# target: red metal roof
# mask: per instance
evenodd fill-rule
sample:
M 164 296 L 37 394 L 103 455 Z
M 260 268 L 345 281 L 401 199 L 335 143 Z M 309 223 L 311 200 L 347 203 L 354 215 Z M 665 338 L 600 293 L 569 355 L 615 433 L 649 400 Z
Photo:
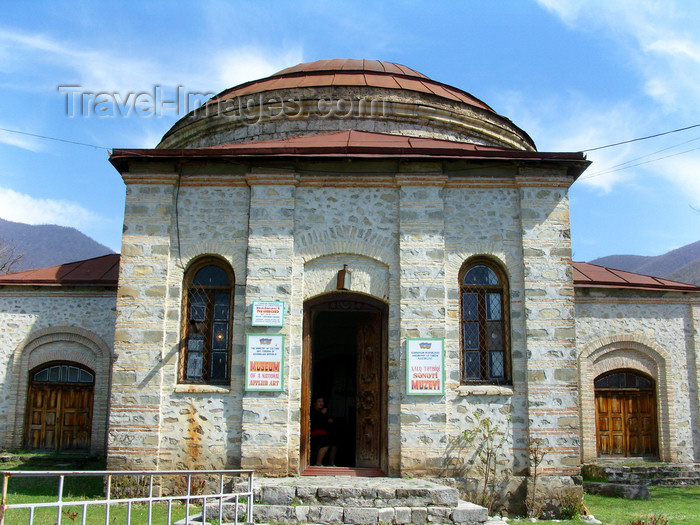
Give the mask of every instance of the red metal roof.
M 436 95 L 451 100 L 465 103 L 488 111 L 495 112 L 487 104 L 468 93 L 457 88 L 432 80 L 425 75 L 403 65 L 376 60 L 356 59 L 331 59 L 299 64 L 285 69 L 268 77 L 244 83 L 224 91 L 209 100 L 206 104 L 211 104 L 246 95 L 279 89 L 303 87 L 340 86 L 369 86 L 393 89 L 403 89 Z
M 51 286 L 93 286 L 116 287 L 118 283 L 120 254 L 109 254 L 104 256 L 50 267 L 0 275 L 0 285 Z
M 581 262 L 573 262 L 573 275 L 575 287 L 612 288 L 626 288 L 656 290 L 700 292 L 700 287 L 694 285 L 672 281 L 665 279 L 618 270 Z
M 118 281 L 120 254 L 110 254 L 101 257 L 45 268 L 14 273 L 0 276 L 0 285 L 55 286 L 117 286 Z M 582 262 L 573 262 L 574 283 L 575 287 L 629 288 L 665 291 L 677 291 L 700 292 L 700 287 L 693 285 L 617 270 Z
M 571 176 L 578 177 L 589 164 L 582 152 L 552 153 L 493 147 L 445 140 L 411 137 L 353 130 L 339 131 L 252 142 L 235 143 L 205 148 L 165 149 L 114 149 L 109 160 L 120 172 L 127 161 L 164 158 L 218 158 L 295 157 L 389 158 L 436 159 L 456 159 L 518 161 L 544 161 L 568 164 Z

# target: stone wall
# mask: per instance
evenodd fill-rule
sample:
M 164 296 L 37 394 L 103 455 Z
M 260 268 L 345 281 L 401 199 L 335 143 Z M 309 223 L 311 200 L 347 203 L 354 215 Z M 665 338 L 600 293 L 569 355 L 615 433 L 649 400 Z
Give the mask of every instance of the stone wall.
M 700 415 L 698 411 L 698 298 L 693 295 L 676 292 L 661 292 L 595 289 L 585 288 L 576 291 L 576 321 L 577 343 L 580 350 L 581 398 L 581 411 L 584 461 L 593 461 L 597 456 L 593 381 L 598 375 L 617 369 L 632 369 L 652 377 L 656 384 L 660 458 L 665 461 L 697 462 L 700 458 Z
M 541 434 L 552 449 L 545 473 L 558 477 L 578 474 L 578 407 L 576 365 L 566 189 L 571 179 L 557 172 L 529 172 L 516 176 L 515 170 L 443 172 L 442 163 L 405 163 L 391 175 L 391 163 L 365 163 L 358 172 L 346 167 L 314 174 L 280 169 L 252 169 L 245 174 L 232 167 L 227 175 L 207 165 L 181 174 L 132 173 L 125 176 L 128 186 L 116 338 L 115 388 L 110 433 L 110 465 L 174 467 L 250 467 L 269 475 L 299 474 L 304 301 L 335 290 L 335 274 L 346 263 L 353 272 L 352 291 L 369 295 L 387 303 L 387 434 L 386 467 L 390 475 L 472 476 L 477 470 L 461 436 L 477 424 L 477 416 L 490 416 L 506 438 L 500 465 L 506 475 L 528 474 L 527 439 Z M 231 383 L 225 386 L 177 384 L 183 274 L 186 268 L 201 255 L 217 255 L 229 262 L 236 276 Z M 459 270 L 473 256 L 488 257 L 502 268 L 508 280 L 513 385 L 460 385 Z M 284 392 L 243 392 L 245 333 L 262 332 L 285 334 Z M 408 396 L 405 392 L 405 341 L 415 337 L 445 338 L 446 394 L 442 396 Z M 252 300 L 284 300 L 287 312 L 283 328 L 250 327 Z
M 68 287 L 31 287 L 8 286 L 0 288 L 0 383 L 2 390 L 0 397 L 0 448 L 20 448 L 24 446 L 25 415 L 29 370 L 52 361 L 73 361 L 88 367 L 95 372 L 95 381 L 92 422 L 91 452 L 100 454 L 105 452 L 105 435 L 116 300 L 116 292 L 112 290 Z

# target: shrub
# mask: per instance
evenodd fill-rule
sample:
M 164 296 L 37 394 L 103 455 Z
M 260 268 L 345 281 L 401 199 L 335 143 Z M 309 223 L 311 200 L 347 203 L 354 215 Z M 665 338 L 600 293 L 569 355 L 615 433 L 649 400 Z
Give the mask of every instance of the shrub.
M 583 496 L 578 490 L 566 490 L 561 493 L 559 498 L 561 506 L 561 519 L 572 519 L 580 517 L 583 507 Z
M 631 520 L 629 525 L 668 525 L 669 523 L 668 519 L 663 515 L 652 514 L 645 519 L 641 520 Z

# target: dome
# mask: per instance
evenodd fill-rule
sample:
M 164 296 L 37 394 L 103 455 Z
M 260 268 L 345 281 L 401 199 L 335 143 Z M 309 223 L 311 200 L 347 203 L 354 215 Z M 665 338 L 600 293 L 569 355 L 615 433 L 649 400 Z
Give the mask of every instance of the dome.
M 164 136 L 158 148 L 194 148 L 287 138 L 346 130 L 377 132 L 411 137 L 441 139 L 484 146 L 535 151 L 535 145 L 529 136 L 505 117 L 499 115 L 485 103 L 463 90 L 438 82 L 406 66 L 384 61 L 356 59 L 332 59 L 298 64 L 265 78 L 248 82 L 223 91 L 178 121 Z

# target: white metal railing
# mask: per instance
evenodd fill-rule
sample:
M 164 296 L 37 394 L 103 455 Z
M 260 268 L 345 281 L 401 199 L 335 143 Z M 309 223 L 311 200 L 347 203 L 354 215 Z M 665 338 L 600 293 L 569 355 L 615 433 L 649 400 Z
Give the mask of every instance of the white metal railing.
M 0 508 L 0 525 L 13 525 L 18 522 L 33 525 L 38 509 L 56 509 L 56 525 L 64 523 L 87 525 L 87 523 L 97 523 L 95 518 L 88 520 L 88 512 L 93 510 L 93 516 L 104 513 L 104 525 L 113 525 L 110 515 L 115 508 L 127 508 L 125 521 L 120 520 L 119 525 L 131 525 L 133 507 L 140 504 L 147 506 L 147 524 L 152 525 L 154 505 L 165 506 L 167 510 L 167 521 L 158 520 L 158 525 L 173 525 L 173 503 L 180 502 L 184 504 L 185 514 L 184 521 L 187 525 L 206 522 L 208 512 L 219 517 L 219 522 L 223 523 L 224 508 L 234 506 L 234 523 L 239 523 L 239 518 L 245 518 L 247 525 L 253 525 L 253 488 L 254 474 L 252 470 L 178 470 L 172 471 L 0 471 L 2 478 L 2 500 Z M 11 478 L 58 478 L 57 501 L 29 503 L 8 503 L 8 488 Z M 104 499 L 74 499 L 65 495 L 65 479 L 74 477 L 104 477 Z M 191 513 L 191 505 L 201 506 L 201 517 Z M 245 497 L 245 516 L 239 515 L 239 505 Z M 245 490 L 236 490 L 243 484 L 234 482 L 241 477 L 245 479 Z M 64 509 L 80 509 L 81 513 L 65 514 Z M 124 497 L 120 492 L 137 492 Z M 229 482 L 229 489 L 224 488 L 225 477 Z M 28 522 L 24 519 L 28 512 Z

